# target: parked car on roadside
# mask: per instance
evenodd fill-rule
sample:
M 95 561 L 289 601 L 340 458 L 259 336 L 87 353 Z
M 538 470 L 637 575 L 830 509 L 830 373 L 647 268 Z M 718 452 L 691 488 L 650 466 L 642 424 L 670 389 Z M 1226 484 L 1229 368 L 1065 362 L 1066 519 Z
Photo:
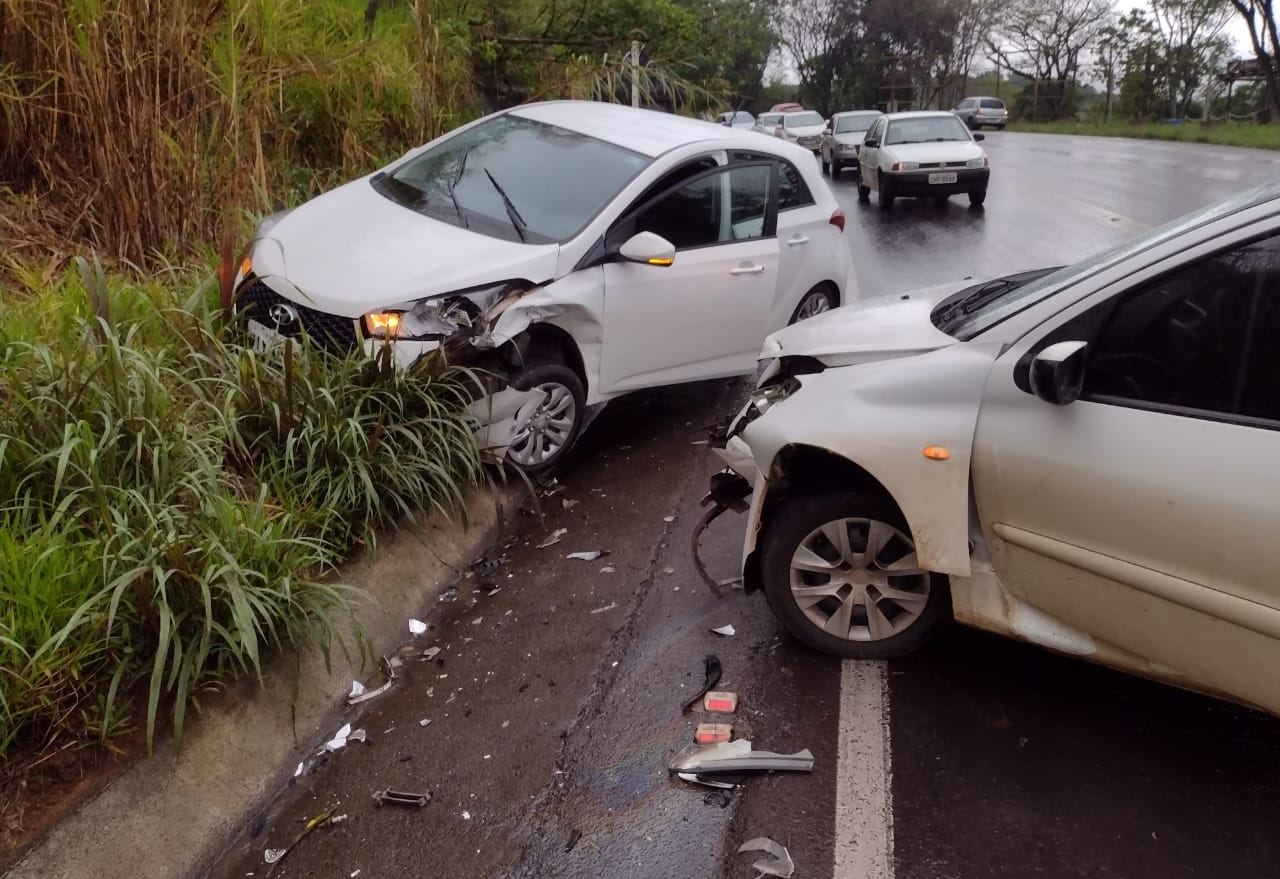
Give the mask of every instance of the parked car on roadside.
M 720 124 L 736 128 L 744 128 L 749 129 L 754 127 L 755 123 L 755 117 L 750 113 L 746 111 L 729 111 L 719 115 L 716 121 Z
M 783 114 L 802 111 L 805 109 L 802 104 L 794 102 L 786 102 L 773 105 L 769 111 Z
M 1280 532 L 1280 364 L 1271 345 L 1280 337 L 1280 184 L 1271 184 L 1189 215 L 1070 267 L 1029 272 L 985 282 L 950 284 L 837 311 L 778 332 L 763 345 L 763 377 L 749 404 L 713 438 L 732 469 L 714 477 L 715 513 L 727 506 L 748 511 L 743 576 L 747 592 L 763 591 L 784 627 L 809 646 L 843 657 L 896 658 L 924 645 L 951 619 L 1155 679 L 1280 713 L 1280 590 L 1275 536 Z
M 1003 131 L 1008 121 L 1008 110 L 1003 101 L 992 97 L 970 97 L 961 101 L 953 111 L 971 130 L 978 130 L 985 126 L 990 126 Z
M 976 142 L 983 139 L 983 134 L 972 134 L 954 114 L 943 111 L 889 113 L 876 121 L 866 135 L 859 149 L 859 198 L 865 201 L 872 190 L 877 190 L 880 207 L 888 211 L 898 197 L 929 197 L 942 204 L 953 194 L 967 193 L 971 205 L 978 207 L 985 203 L 990 172 L 988 156 Z
M 572 445 L 590 408 L 632 390 L 749 373 L 766 333 L 844 302 L 855 295 L 843 214 L 806 149 L 733 128 L 607 103 L 568 101 L 526 104 L 462 126 L 376 171 L 262 223 L 237 284 L 236 307 L 255 343 L 266 348 L 304 335 L 329 352 L 378 352 L 387 344 L 398 363 L 407 365 L 444 346 L 454 359 L 501 377 L 506 387 L 492 397 L 492 413 L 509 462 L 531 471 L 550 467 Z
M 753 130 L 772 136 L 776 136 L 778 127 L 784 114 L 780 113 L 771 112 L 759 114 L 756 120 Z
M 859 165 L 858 152 L 866 132 L 882 114 L 878 111 L 869 110 L 839 112 L 833 115 L 825 128 L 821 143 L 820 151 L 823 171 L 829 173 L 834 180 L 846 168 L 856 171 Z
M 784 114 L 778 127 L 778 136 L 789 142 L 805 148 L 817 155 L 820 151 L 826 123 L 821 114 L 815 111 L 800 111 Z

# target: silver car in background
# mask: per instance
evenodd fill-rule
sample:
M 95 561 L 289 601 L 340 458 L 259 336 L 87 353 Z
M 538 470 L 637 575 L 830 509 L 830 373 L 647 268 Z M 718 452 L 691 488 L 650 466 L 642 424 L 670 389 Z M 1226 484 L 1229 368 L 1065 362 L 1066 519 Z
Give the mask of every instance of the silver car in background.
M 802 110 L 787 113 L 783 115 L 777 131 L 779 137 L 790 142 L 811 150 L 816 155 L 820 150 L 826 123 L 821 114 L 811 110 Z
M 834 114 L 829 121 L 822 137 L 821 148 L 822 170 L 829 173 L 833 179 L 837 178 L 842 170 L 849 169 L 856 171 L 859 167 L 858 152 L 867 131 L 882 114 L 876 110 L 844 111 Z
M 1008 109 L 1001 99 L 990 97 L 970 97 L 961 101 L 953 111 L 971 130 L 979 130 L 986 125 L 1003 131 L 1008 122 Z

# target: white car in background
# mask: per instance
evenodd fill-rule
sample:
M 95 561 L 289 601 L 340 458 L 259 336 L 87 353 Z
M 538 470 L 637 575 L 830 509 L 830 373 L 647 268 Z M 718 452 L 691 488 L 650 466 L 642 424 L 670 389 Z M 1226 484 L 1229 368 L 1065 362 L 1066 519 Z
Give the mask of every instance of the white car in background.
M 525 105 L 475 121 L 405 155 L 388 166 L 262 223 L 237 286 L 236 309 L 260 346 L 304 336 L 332 352 L 375 351 L 389 342 L 397 362 L 406 365 L 445 345 L 456 358 L 502 377 L 508 387 L 491 399 L 508 461 L 533 472 L 550 466 L 572 445 L 590 408 L 632 390 L 751 373 L 766 334 L 855 297 L 842 212 L 806 150 L 748 131 L 608 103 L 550 102 Z
M 772 136 L 776 136 L 782 118 L 785 114 L 778 112 L 768 112 L 759 114 L 756 119 L 754 130 L 758 132 Z
M 743 574 L 747 591 L 763 590 L 773 611 L 795 636 L 816 649 L 845 657 L 886 659 L 918 649 L 950 619 L 1280 714 L 1280 547 L 1280 364 L 1273 345 L 1280 336 L 1280 184 L 1272 184 L 1192 214 L 1067 268 L 923 290 L 881 304 L 856 305 L 776 333 L 764 345 L 764 376 L 750 404 L 713 438 L 734 471 L 713 478 L 715 508 L 747 511 Z
M 941 205 L 952 195 L 966 193 L 973 207 L 980 207 L 985 203 L 990 173 L 988 156 L 978 144 L 985 135 L 972 133 L 954 114 L 944 111 L 894 113 L 882 116 L 867 133 L 859 149 L 859 167 L 858 190 L 860 199 L 867 200 L 872 190 L 877 190 L 880 207 L 888 211 L 899 197 L 931 198 Z
M 826 122 L 820 113 L 810 110 L 801 110 L 784 114 L 778 127 L 778 136 L 789 142 L 805 148 L 817 155 L 821 148 L 822 138 L 826 128 Z

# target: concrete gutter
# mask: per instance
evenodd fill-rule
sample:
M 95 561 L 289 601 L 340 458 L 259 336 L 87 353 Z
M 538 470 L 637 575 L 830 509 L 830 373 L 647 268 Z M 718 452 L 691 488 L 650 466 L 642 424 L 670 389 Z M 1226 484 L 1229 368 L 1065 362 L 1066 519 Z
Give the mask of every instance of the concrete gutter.
M 262 686 L 247 682 L 212 700 L 203 697 L 203 713 L 190 717 L 180 752 L 166 735 L 150 758 L 138 760 L 99 794 L 65 818 L 5 875 L 11 879 L 137 879 L 140 875 L 192 879 L 202 876 L 259 812 L 287 785 L 297 762 L 315 751 L 342 722 L 334 720 L 354 678 L 365 679 L 376 667 L 376 657 L 408 639 L 407 619 L 424 614 L 424 607 L 495 541 L 500 526 L 516 509 L 524 486 L 518 482 L 504 488 L 474 493 L 459 525 L 437 515 L 386 538 L 375 552 L 359 558 L 342 571 L 341 580 L 364 588 L 374 598 L 356 610 L 355 620 L 340 631 L 351 656 L 338 649 L 331 651 L 331 670 L 317 650 L 278 657 L 265 671 Z M 375 660 L 362 662 L 361 629 Z

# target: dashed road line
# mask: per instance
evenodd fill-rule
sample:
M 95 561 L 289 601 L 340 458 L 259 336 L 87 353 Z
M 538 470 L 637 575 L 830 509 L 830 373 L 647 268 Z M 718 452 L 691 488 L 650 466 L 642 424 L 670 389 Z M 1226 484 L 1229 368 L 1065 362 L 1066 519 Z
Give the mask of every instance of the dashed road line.
M 837 761 L 834 848 L 834 879 L 894 879 L 889 703 L 885 663 L 847 660 L 842 663 L 840 687 L 839 747 Z

